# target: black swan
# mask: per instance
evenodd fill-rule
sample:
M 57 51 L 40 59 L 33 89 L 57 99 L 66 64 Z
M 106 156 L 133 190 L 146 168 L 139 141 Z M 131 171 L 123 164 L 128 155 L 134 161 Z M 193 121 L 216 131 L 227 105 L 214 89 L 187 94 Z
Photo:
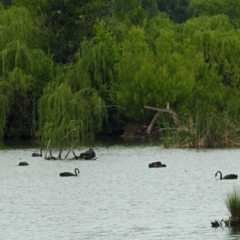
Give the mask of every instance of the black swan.
M 30 165 L 26 162 L 21 162 L 20 161 L 19 166 L 27 166 Z
M 153 168 L 166 167 L 166 165 L 161 163 L 160 161 L 158 162 L 153 162 L 148 165 L 149 168 Z
M 80 173 L 80 172 L 78 168 L 75 168 L 74 172 L 75 170 L 75 174 L 68 172 L 66 172 L 60 173 L 61 178 L 62 177 L 74 176 L 78 176 Z
M 238 177 L 239 176 L 235 174 L 231 174 L 225 175 L 223 178 L 222 175 L 221 171 L 217 171 L 219 172 L 216 172 L 215 177 L 217 177 L 217 174 L 220 173 L 220 180 L 225 179 L 237 179 Z
M 40 150 L 40 153 L 32 153 L 32 157 L 42 157 L 42 147 Z
M 85 152 L 80 154 L 79 158 L 82 159 L 89 160 L 94 159 L 96 155 L 93 149 L 91 147 L 89 150 Z

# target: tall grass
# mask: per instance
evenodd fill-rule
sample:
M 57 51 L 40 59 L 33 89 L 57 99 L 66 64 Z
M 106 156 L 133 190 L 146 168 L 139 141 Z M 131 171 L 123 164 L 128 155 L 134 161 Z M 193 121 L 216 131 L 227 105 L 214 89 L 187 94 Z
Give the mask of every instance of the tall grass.
M 240 190 L 235 187 L 232 192 L 229 192 L 225 200 L 225 204 L 228 210 L 231 215 L 231 219 L 233 219 L 240 218 Z
M 179 130 L 174 132 L 170 137 L 168 136 L 164 141 L 164 145 L 167 147 L 186 147 L 203 148 L 226 147 L 238 145 L 240 141 L 240 134 L 239 130 L 238 123 L 235 119 L 230 119 L 229 115 L 218 115 L 216 116 L 207 116 L 200 118 L 196 118 L 195 121 L 189 121 L 188 126 L 188 131 L 179 129 Z

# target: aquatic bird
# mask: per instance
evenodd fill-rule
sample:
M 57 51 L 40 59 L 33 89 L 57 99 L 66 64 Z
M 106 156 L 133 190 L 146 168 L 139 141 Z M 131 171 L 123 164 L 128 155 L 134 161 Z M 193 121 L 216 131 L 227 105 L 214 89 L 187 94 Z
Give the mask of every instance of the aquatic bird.
M 211 222 L 212 226 L 212 227 L 216 228 L 223 225 L 221 224 L 223 223 L 216 221 L 215 222 Z
M 82 159 L 82 158 L 86 160 L 90 160 L 95 158 L 96 156 L 96 155 L 93 149 L 91 147 L 89 150 L 83 153 L 82 152 L 78 158 Z
M 19 166 L 27 166 L 30 165 L 26 162 L 21 162 L 20 161 Z
M 68 172 L 66 172 L 60 173 L 61 178 L 62 177 L 75 176 L 77 176 L 81 173 L 80 172 L 78 168 L 75 168 L 74 173 L 75 171 L 75 174 Z
M 159 162 L 153 162 L 149 164 L 149 168 L 153 168 L 166 167 L 166 164 L 162 164 L 159 160 Z
M 40 153 L 32 153 L 32 157 L 42 157 L 42 148 L 40 148 Z
M 219 172 L 216 172 L 215 177 L 217 177 L 217 174 L 220 173 L 220 180 L 225 179 L 237 179 L 238 177 L 239 176 L 235 174 L 231 174 L 225 175 L 223 178 L 222 175 L 221 171 L 217 171 Z

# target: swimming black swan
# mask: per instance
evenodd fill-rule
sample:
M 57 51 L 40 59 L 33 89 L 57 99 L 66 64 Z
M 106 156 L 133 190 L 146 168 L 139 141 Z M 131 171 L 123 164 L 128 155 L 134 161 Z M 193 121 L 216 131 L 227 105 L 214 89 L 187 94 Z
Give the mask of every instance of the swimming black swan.
M 19 166 L 27 166 L 30 165 L 26 162 L 21 162 L 20 161 Z
M 74 172 L 75 170 L 75 174 L 68 172 L 66 172 L 60 173 L 61 178 L 62 177 L 74 176 L 78 176 L 80 173 L 80 172 L 78 168 L 75 168 Z
M 239 176 L 235 174 L 231 174 L 225 175 L 223 178 L 222 175 L 221 171 L 217 171 L 219 172 L 216 172 L 215 177 L 217 177 L 217 174 L 220 173 L 220 180 L 225 179 L 237 179 L 238 177 Z
M 42 147 L 40 150 L 40 153 L 32 153 L 32 157 L 42 157 Z
M 150 167 L 148 168 L 153 168 L 166 167 L 166 166 L 167 165 L 163 164 L 159 161 L 160 162 L 153 162 L 148 165 Z
M 93 149 L 91 147 L 89 150 L 85 152 L 80 154 L 79 158 L 82 159 L 89 160 L 94 159 L 96 155 Z

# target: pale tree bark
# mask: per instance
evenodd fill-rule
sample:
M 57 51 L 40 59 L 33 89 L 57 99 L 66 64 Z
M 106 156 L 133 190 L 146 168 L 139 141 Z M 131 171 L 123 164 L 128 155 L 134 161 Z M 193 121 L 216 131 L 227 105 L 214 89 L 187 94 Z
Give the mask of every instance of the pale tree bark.
M 173 110 L 169 109 L 169 104 L 167 104 L 167 108 L 159 108 L 147 106 L 144 106 L 145 109 L 151 110 L 157 112 L 156 114 L 149 125 L 146 131 L 149 134 L 151 131 L 153 126 L 161 114 L 165 113 L 169 114 L 172 118 L 177 127 L 180 128 L 180 127 L 186 129 L 187 129 L 185 125 L 182 123 L 178 117 L 178 115 Z
M 47 147 L 45 153 L 45 159 L 48 160 L 54 160 L 61 159 L 61 156 L 63 148 L 63 143 L 66 138 L 74 131 L 79 129 L 81 127 L 79 126 L 73 129 L 64 136 L 61 141 L 61 144 L 58 156 L 56 157 L 52 156 L 51 143 L 50 145 L 51 141 L 50 139 L 48 142 Z M 71 148 L 65 157 L 65 159 L 72 150 L 73 152 L 73 146 L 75 145 L 76 141 L 75 141 L 73 145 L 72 144 Z M 49 156 L 47 156 L 47 152 L 49 151 Z

